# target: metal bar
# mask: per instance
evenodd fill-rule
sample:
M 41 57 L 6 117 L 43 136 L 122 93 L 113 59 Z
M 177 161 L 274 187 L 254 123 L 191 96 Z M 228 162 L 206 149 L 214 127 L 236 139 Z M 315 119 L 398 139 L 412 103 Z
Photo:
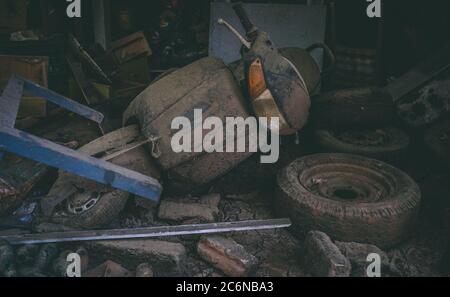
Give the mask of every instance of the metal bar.
M 69 34 L 69 44 L 72 51 L 81 59 L 86 62 L 93 71 L 106 83 L 110 85 L 112 83 L 110 79 L 92 58 L 89 54 L 81 45 L 77 39 L 71 34 Z
M 142 141 L 136 142 L 128 145 L 119 151 L 112 153 L 102 158 L 104 161 L 108 161 L 118 157 L 137 148 L 142 146 L 150 142 L 150 140 L 144 140 Z
M 21 80 L 17 80 L 15 76 L 11 76 L 8 84 L 4 90 L 0 98 L 0 126 L 4 126 L 12 128 L 14 127 L 19 107 L 21 98 L 23 93 L 24 84 Z
M 56 93 L 41 86 L 35 83 L 16 75 L 17 80 L 23 81 L 24 85 L 24 89 L 57 105 L 65 109 L 75 113 L 99 124 L 103 122 L 104 116 L 103 114 L 97 111 L 79 103 Z
M 157 180 L 134 171 L 132 171 L 105 161 L 94 158 L 44 139 L 39 138 L 24 132 L 14 129 L 6 127 L 0 127 L 0 134 L 1 144 L 5 150 L 23 157 L 28 158 L 47 165 L 61 169 L 66 171 L 113 187 L 158 202 L 162 188 Z
M 87 80 L 84 73 L 81 63 L 76 61 L 72 55 L 66 55 L 66 59 L 74 77 L 76 82 L 82 93 L 83 97 L 88 105 L 96 104 L 100 101 L 93 87 Z
M 103 230 L 85 231 L 71 231 L 50 233 L 30 234 L 0 237 L 0 240 L 4 240 L 8 242 L 12 245 L 35 244 L 70 242 L 93 241 L 137 239 L 189 235 L 210 234 L 243 231 L 265 230 L 269 229 L 286 228 L 291 226 L 291 221 L 288 219 L 274 219 L 272 220 L 259 220 L 251 221 L 229 222 L 206 224 L 190 225 L 170 226 L 128 229 Z
M 99 97 L 92 84 L 88 81 L 86 79 L 84 72 L 82 68 L 82 64 L 76 61 L 71 54 L 66 55 L 66 59 L 75 79 L 78 86 L 82 93 L 84 99 L 87 104 L 92 107 L 95 103 L 96 104 L 102 103 Z M 103 136 L 113 130 L 111 126 L 107 117 L 104 117 L 102 123 L 99 123 L 99 127 Z

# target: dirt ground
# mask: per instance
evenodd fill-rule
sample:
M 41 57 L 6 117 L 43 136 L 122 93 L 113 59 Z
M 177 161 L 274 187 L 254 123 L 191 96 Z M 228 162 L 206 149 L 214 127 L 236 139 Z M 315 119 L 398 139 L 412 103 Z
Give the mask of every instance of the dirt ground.
M 399 246 L 387 251 L 390 262 L 389 271 L 383 271 L 384 276 L 448 276 L 450 272 L 450 256 L 446 255 L 449 247 L 449 233 L 439 209 L 450 195 L 450 173 L 448 167 L 432 157 L 418 141 L 412 145 L 411 155 L 397 165 L 413 177 L 421 187 L 423 202 L 419 221 L 411 238 Z M 296 144 L 293 138 L 282 139 L 282 149 L 280 162 L 274 165 L 260 165 L 258 156 L 252 157 L 210 186 L 208 192 L 221 194 L 219 221 L 224 222 L 243 220 L 266 219 L 275 218 L 272 203 L 276 172 L 291 161 L 299 157 L 316 152 L 309 132 L 307 128 L 300 136 L 300 144 Z M 223 235 L 233 239 L 259 260 L 260 266 L 253 274 L 257 276 L 309 276 L 304 271 L 301 261 L 303 240 L 295 238 L 285 229 L 276 230 L 232 233 Z M 52 124 L 36 128 L 33 133 L 43 135 L 55 141 L 64 142 L 76 140 L 82 145 L 97 137 L 99 132 L 96 126 L 76 117 L 60 117 L 48 122 Z M 182 269 L 173 275 L 192 276 L 223 276 L 223 273 L 201 259 L 196 251 L 199 236 L 162 238 L 162 240 L 181 243 L 186 249 L 188 255 L 181 265 Z M 169 223 L 157 220 L 157 208 L 146 209 L 139 206 L 131 198 L 125 210 L 108 228 L 131 228 L 164 225 Z M 56 171 L 52 170 L 30 193 L 29 198 L 45 194 L 56 177 Z M 132 271 L 134 263 L 127 263 L 126 257 L 120 264 Z M 90 257 L 90 263 L 102 263 L 103 257 Z M 62 245 L 62 250 L 79 245 Z M 159 275 L 157 270 L 154 275 Z

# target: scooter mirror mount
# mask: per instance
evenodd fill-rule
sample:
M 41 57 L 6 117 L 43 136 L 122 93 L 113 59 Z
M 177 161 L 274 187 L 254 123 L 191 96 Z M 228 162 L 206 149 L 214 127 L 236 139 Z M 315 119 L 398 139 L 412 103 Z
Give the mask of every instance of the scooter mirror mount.
M 230 32 L 234 34 L 244 46 L 248 49 L 250 49 L 252 44 L 247 40 L 231 25 L 227 22 L 221 18 L 219 19 L 218 20 L 218 24 L 224 25 L 226 28 L 230 30 Z

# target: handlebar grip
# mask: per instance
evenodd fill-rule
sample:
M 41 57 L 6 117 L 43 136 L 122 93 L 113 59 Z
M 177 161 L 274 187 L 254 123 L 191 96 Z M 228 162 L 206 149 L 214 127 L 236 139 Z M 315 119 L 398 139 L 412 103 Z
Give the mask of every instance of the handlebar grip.
M 247 35 L 250 35 L 256 31 L 257 29 L 250 20 L 241 2 L 238 3 L 233 5 L 233 8 L 235 12 L 239 18 L 244 28 L 247 33 Z

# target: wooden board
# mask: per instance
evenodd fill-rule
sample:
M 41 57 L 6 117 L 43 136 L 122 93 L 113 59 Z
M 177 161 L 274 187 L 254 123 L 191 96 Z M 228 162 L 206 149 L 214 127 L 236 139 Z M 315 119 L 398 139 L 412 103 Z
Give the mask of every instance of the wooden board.
M 49 61 L 48 57 L 17 56 L 0 56 L 0 88 L 4 88 L 8 82 L 9 79 L 12 74 L 17 74 L 38 84 L 45 87 L 48 87 L 48 69 Z M 47 104 L 46 101 L 41 98 L 24 93 L 18 114 L 18 118 L 24 118 L 32 116 L 39 117 L 46 117 L 46 108 Z
M 129 61 L 135 58 L 140 56 L 144 56 L 148 57 L 152 54 L 151 50 L 143 32 L 137 32 L 126 37 L 122 39 L 116 41 L 112 43 L 112 51 L 115 58 L 119 65 Z

